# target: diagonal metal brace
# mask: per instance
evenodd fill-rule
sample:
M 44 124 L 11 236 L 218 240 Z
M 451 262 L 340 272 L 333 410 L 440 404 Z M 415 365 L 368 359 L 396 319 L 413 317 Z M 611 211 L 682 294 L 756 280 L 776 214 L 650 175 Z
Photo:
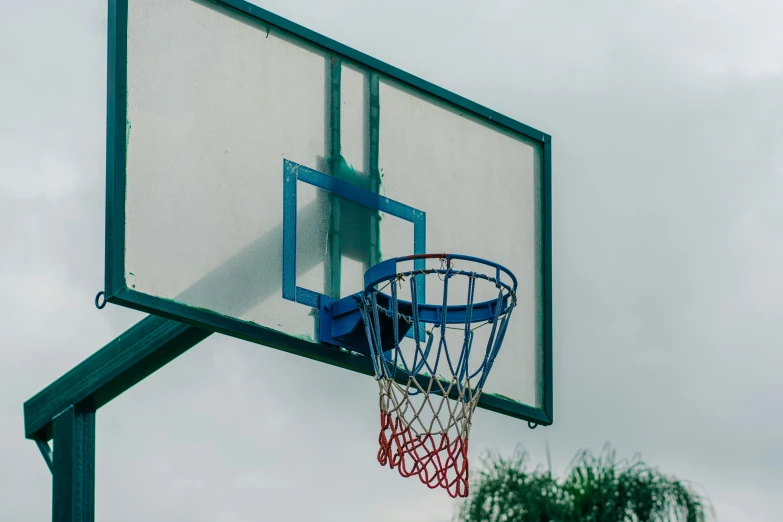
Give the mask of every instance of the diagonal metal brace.
M 48 442 L 48 441 L 37 439 L 35 441 L 49 470 L 53 473 L 53 455 L 52 450 Z
M 25 437 L 34 440 L 39 444 L 53 438 L 53 421 L 58 415 L 74 405 L 83 405 L 95 411 L 209 336 L 212 332 L 156 316 L 148 316 L 119 336 L 30 399 L 24 403 Z

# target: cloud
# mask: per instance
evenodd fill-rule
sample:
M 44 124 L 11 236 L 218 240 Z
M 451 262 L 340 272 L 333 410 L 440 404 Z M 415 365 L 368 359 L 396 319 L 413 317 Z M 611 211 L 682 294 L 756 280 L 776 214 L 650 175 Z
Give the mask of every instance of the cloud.
M 76 167 L 63 158 L 55 157 L 25 143 L 16 143 L 10 140 L 0 144 L 0 157 L 3 157 L 4 176 L 0 179 L 0 191 L 12 197 L 23 199 L 29 199 L 42 196 L 50 200 L 61 198 L 78 189 L 79 183 L 79 176 Z
M 553 134 L 554 138 L 555 342 L 556 425 L 531 431 L 518 421 L 479 411 L 470 444 L 475 459 L 486 446 L 509 452 L 521 441 L 544 463 L 544 440 L 551 440 L 555 467 L 562 471 L 578 447 L 597 449 L 610 439 L 624 456 L 637 451 L 661 468 L 703 485 L 724 520 L 778 520 L 783 421 L 775 416 L 783 389 L 779 380 L 783 283 L 781 247 L 783 168 L 779 114 L 783 105 L 780 47 L 781 5 L 768 2 L 534 3 L 530 2 L 369 4 L 356 1 L 294 3 L 270 0 L 265 7 Z M 382 519 L 447 520 L 454 503 L 376 464 L 377 406 L 373 380 L 252 344 L 214 336 L 98 412 L 98 518 L 179 520 L 256 520 L 260 513 L 279 520 Z M 0 315 L 4 316 L 0 371 L 0 458 L 15 475 L 0 474 L 0 518 L 12 520 L 48 517 L 50 477 L 34 446 L 22 438 L 21 402 L 143 316 L 114 306 L 95 312 L 91 299 L 102 284 L 105 49 L 105 10 L 85 1 L 45 16 L 19 4 L 0 24 L 1 49 L 17 49 L 2 94 L 4 120 L 0 124 Z M 128 490 L 138 501 L 127 504 Z

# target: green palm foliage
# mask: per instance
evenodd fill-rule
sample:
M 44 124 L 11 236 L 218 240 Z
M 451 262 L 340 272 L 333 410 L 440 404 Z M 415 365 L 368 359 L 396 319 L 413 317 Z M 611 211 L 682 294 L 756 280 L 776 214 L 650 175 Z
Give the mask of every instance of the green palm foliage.
M 471 486 L 471 494 L 461 510 L 460 517 L 466 522 L 704 522 L 712 512 L 708 500 L 696 492 L 688 483 L 663 473 L 641 461 L 638 456 L 629 461 L 616 459 L 616 453 L 607 445 L 598 456 L 588 451 L 580 451 L 573 460 L 564 477 L 558 479 L 548 470 L 539 468 L 529 469 L 527 452 L 518 451 L 508 459 L 492 453 L 484 459 L 482 468 Z

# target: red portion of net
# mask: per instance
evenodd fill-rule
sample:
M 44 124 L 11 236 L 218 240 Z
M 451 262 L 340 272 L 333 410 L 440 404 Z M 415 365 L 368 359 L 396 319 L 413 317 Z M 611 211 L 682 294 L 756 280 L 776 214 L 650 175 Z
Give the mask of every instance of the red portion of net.
M 409 477 L 417 475 L 422 482 L 432 489 L 439 487 L 445 488 L 451 497 L 466 497 L 468 493 L 469 472 L 468 455 L 468 439 L 458 436 L 452 441 L 447 433 L 417 435 L 409 428 L 404 426 L 401 419 L 381 410 L 381 431 L 379 437 L 380 448 L 378 454 L 379 463 L 392 469 L 397 468 L 402 477 Z

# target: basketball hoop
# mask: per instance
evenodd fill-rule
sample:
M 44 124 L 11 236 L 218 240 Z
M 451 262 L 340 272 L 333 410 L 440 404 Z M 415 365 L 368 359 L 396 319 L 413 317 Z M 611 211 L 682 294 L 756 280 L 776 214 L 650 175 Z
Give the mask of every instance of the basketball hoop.
M 365 291 L 356 295 L 379 388 L 381 426 L 378 456 L 379 464 L 398 470 L 403 477 L 416 476 L 430 488 L 444 487 L 452 497 L 467 497 L 469 487 L 468 437 L 472 418 L 482 390 L 502 344 L 516 300 L 517 281 L 514 275 L 503 266 L 483 259 L 455 254 L 424 254 L 391 259 L 374 266 L 365 274 Z M 424 278 L 435 274 L 442 288 L 442 305 L 425 304 Z M 441 262 L 440 268 L 399 270 L 397 265 L 405 262 L 438 258 Z M 495 286 L 496 298 L 475 303 L 476 285 L 484 282 Z M 459 284 L 468 290 L 461 304 L 449 305 L 449 286 L 455 286 L 458 278 L 465 278 Z M 493 271 L 493 276 L 474 271 L 456 269 L 454 260 L 478 264 Z M 475 332 L 480 326 L 491 329 L 478 350 L 474 351 Z M 409 285 L 411 301 L 401 300 L 398 295 L 405 284 Z M 449 351 L 448 338 L 451 334 L 451 343 L 462 343 L 459 350 Z

